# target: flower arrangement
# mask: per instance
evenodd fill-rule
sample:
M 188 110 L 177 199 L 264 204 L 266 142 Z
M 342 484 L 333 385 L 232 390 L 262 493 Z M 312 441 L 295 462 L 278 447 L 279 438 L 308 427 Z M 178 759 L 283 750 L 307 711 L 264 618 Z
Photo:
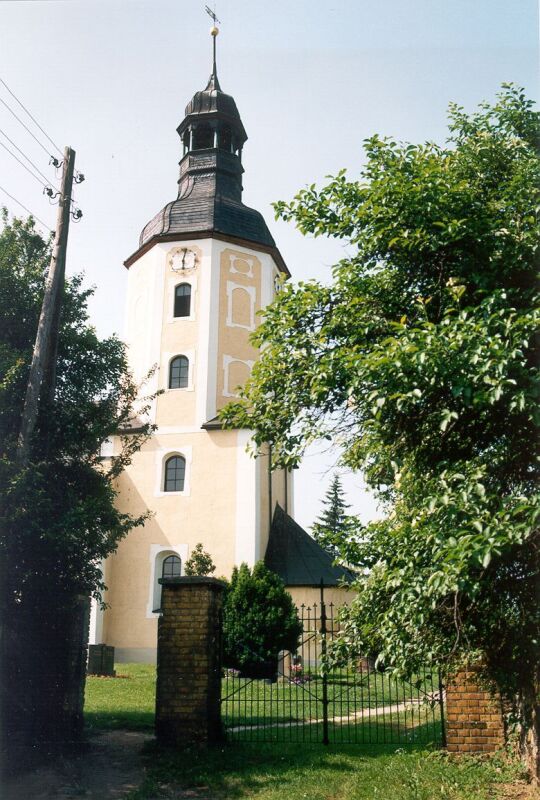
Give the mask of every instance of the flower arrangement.
M 310 681 L 312 676 L 304 674 L 303 667 L 301 663 L 297 662 L 292 664 L 290 668 L 290 673 L 289 682 L 298 685 L 300 685 Z

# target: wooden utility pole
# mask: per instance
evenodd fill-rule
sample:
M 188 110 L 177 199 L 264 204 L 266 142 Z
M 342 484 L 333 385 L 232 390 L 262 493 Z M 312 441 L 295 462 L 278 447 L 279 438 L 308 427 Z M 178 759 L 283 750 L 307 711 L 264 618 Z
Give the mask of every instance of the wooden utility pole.
M 66 146 L 64 153 L 61 188 L 54 245 L 45 288 L 34 348 L 17 446 L 16 463 L 22 467 L 28 463 L 31 439 L 37 419 L 40 394 L 42 387 L 46 387 L 50 396 L 54 392 L 55 374 L 55 357 L 60 318 L 60 309 L 65 272 L 66 254 L 71 207 L 71 199 L 74 171 L 75 151 Z

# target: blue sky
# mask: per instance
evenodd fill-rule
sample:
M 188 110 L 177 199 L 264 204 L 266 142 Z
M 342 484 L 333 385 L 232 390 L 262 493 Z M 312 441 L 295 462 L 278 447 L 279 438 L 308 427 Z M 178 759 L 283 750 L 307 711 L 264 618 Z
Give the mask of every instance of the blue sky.
M 503 81 L 517 82 L 536 100 L 538 96 L 538 12 L 535 0 L 348 0 L 322 2 L 298 0 L 219 0 L 215 10 L 221 21 L 218 43 L 218 70 L 223 90 L 234 95 L 249 137 L 244 152 L 244 201 L 263 213 L 295 280 L 329 279 L 330 267 L 344 253 L 341 243 L 303 238 L 292 226 L 274 221 L 270 202 L 291 197 L 296 190 L 344 167 L 354 176 L 362 165 L 362 139 L 376 133 L 407 141 L 445 140 L 447 103 L 454 100 L 469 109 L 494 96 Z M 70 143 L 77 151 L 77 166 L 88 178 L 76 193 L 85 218 L 71 230 L 68 263 L 70 272 L 85 271 L 88 282 L 97 286 L 90 313 L 100 333 L 122 332 L 126 276 L 121 262 L 136 249 L 140 228 L 175 194 L 180 148 L 175 130 L 193 93 L 205 85 L 211 66 L 210 22 L 199 0 L 0 0 L 0 74 L 60 147 Z M 324 495 L 337 455 L 313 453 L 296 474 L 296 519 L 309 526 L 320 509 L 313 499 Z M 41 187 L 0 147 L 0 184 L 52 227 L 56 211 L 41 194 Z M 47 157 L 0 103 L 0 126 L 47 175 Z M 350 503 L 366 518 L 374 514 L 374 503 L 363 491 L 360 475 L 345 478 Z M 19 208 L 0 191 L 0 202 L 19 214 Z M 13 103 L 1 85 L 0 98 Z

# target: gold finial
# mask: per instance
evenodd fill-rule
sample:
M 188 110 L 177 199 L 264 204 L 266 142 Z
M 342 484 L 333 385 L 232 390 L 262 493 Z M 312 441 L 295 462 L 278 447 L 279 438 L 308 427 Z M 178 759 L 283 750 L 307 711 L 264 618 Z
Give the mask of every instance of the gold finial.
M 206 13 L 212 18 L 214 24 L 210 30 L 211 35 L 213 40 L 213 70 L 212 75 L 217 79 L 216 56 L 216 38 L 219 33 L 219 30 L 216 24 L 220 22 L 215 13 L 215 6 L 213 11 L 208 5 L 206 5 L 205 8 Z

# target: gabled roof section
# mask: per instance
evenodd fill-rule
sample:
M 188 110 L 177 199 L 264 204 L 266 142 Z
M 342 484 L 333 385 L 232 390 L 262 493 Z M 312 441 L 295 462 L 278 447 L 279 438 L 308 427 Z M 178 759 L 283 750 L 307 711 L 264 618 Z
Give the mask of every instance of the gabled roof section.
M 325 586 L 336 586 L 344 582 L 351 583 L 355 576 L 350 570 L 334 565 L 332 557 L 277 504 L 275 509 L 264 561 L 266 566 L 281 577 L 287 586 L 319 586 L 322 578 Z

